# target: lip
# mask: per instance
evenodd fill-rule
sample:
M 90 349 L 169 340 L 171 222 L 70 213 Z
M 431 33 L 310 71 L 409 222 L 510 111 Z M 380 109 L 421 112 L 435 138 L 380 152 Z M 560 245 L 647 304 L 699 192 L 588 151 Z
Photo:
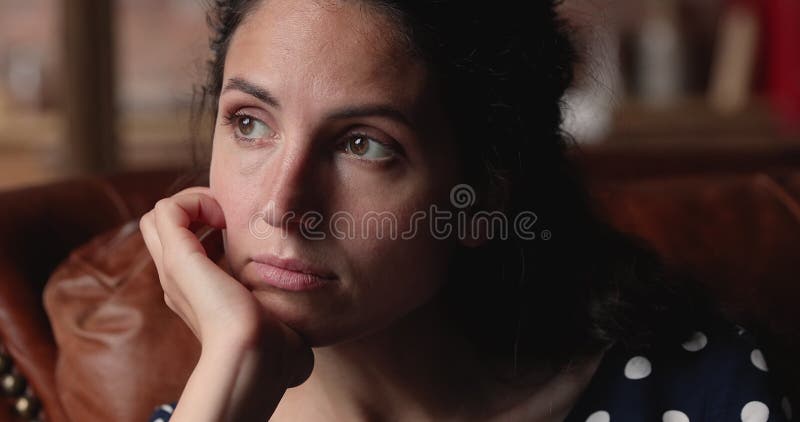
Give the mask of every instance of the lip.
M 273 255 L 260 255 L 253 258 L 253 263 L 260 280 L 264 283 L 283 290 L 294 291 L 305 291 L 319 288 L 329 284 L 336 279 L 336 276 L 331 272 L 314 265 L 298 259 L 292 258 L 280 258 Z

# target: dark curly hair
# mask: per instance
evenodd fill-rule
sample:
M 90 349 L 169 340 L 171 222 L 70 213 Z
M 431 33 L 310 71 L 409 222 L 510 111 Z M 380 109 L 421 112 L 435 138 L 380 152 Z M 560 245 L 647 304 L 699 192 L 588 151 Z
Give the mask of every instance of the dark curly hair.
M 425 61 L 434 70 L 457 139 L 469 184 L 479 193 L 475 209 L 500 210 L 511 216 L 527 210 L 535 211 L 538 226 L 549 231 L 551 239 L 494 239 L 477 248 L 462 248 L 452 266 L 452 277 L 440 293 L 457 324 L 489 364 L 500 369 L 499 376 L 514 380 L 544 361 L 560 369 L 574 360 L 595 354 L 616 341 L 632 351 L 661 343 L 685 340 L 712 308 L 705 293 L 693 290 L 695 285 L 667 273 L 656 256 L 641 242 L 615 231 L 594 214 L 578 173 L 566 156 L 569 137 L 561 131 L 563 95 L 572 82 L 576 53 L 553 0 L 491 3 L 450 0 L 358 0 L 393 19 L 412 53 Z M 208 79 L 200 92 L 198 113 L 216 113 L 226 53 L 233 32 L 260 0 L 215 0 L 207 18 L 212 31 Z M 491 280 L 492 289 L 485 289 L 485 280 Z

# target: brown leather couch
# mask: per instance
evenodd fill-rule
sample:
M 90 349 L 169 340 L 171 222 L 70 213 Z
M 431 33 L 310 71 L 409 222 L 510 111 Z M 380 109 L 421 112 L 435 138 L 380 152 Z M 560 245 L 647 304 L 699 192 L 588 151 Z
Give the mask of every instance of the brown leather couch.
M 0 193 L 0 371 L 5 397 L 0 402 L 0 421 L 41 419 L 51 421 L 144 421 L 157 403 L 176 399 L 198 355 L 198 343 L 178 319 L 166 308 L 157 278 L 138 231 L 137 217 L 168 193 L 177 173 L 173 171 L 124 174 L 71 181 L 44 186 Z M 648 240 L 670 265 L 688 271 L 709 288 L 736 322 L 760 334 L 772 371 L 794 403 L 800 392 L 800 285 L 800 160 L 799 156 L 717 155 L 687 160 L 685 156 L 607 153 L 586 153 L 575 156 L 586 172 L 597 207 L 618 228 Z

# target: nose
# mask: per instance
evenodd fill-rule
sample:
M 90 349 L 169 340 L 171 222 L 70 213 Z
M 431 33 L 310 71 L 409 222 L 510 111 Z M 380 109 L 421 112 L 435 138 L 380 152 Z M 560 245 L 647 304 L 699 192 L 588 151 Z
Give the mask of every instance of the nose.
M 293 145 L 286 143 L 280 146 L 278 154 L 274 155 L 268 164 L 262 184 L 265 195 L 262 203 L 265 222 L 271 226 L 289 230 L 296 229 L 302 224 L 306 224 L 320 214 L 319 203 L 322 191 L 319 177 L 320 165 L 310 142 L 302 144 L 298 142 Z

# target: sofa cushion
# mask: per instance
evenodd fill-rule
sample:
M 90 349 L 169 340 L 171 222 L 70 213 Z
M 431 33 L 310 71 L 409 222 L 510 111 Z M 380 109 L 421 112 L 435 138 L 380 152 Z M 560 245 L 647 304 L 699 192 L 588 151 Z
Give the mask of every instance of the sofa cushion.
M 54 272 L 45 289 L 44 304 L 52 325 L 59 352 L 55 372 L 55 381 L 60 400 L 69 419 L 73 421 L 103 420 L 140 422 L 146 419 L 156 405 L 166 400 L 177 400 L 199 356 L 199 343 L 183 322 L 166 305 L 155 267 L 138 228 L 138 221 L 131 222 L 103 234 L 76 250 Z

